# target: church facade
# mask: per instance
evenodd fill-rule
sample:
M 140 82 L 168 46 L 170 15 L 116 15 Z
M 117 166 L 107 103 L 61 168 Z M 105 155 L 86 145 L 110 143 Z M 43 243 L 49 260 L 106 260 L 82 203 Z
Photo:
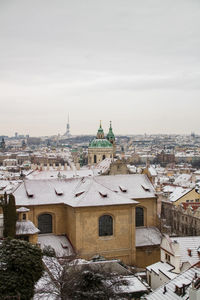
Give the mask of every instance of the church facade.
M 90 142 L 88 149 L 88 164 L 91 165 L 97 164 L 106 158 L 110 158 L 113 159 L 115 155 L 116 149 L 115 137 L 113 133 L 111 121 L 109 131 L 106 138 L 100 121 L 100 126 L 98 130 L 96 138 Z
M 141 248 L 137 255 L 136 232 L 138 228 L 145 228 L 157 226 L 157 200 L 153 186 L 146 175 L 139 174 L 129 175 L 102 176 L 66 179 L 32 180 L 26 180 L 18 187 L 14 193 L 17 207 L 25 207 L 29 209 L 28 216 L 29 220 L 40 230 L 40 234 L 44 234 L 65 235 L 72 245 L 75 251 L 82 258 L 89 259 L 98 254 L 108 259 L 119 259 L 129 265 L 134 265 L 143 266 L 143 259 L 146 249 Z M 152 255 L 146 264 L 154 262 L 160 257 Z

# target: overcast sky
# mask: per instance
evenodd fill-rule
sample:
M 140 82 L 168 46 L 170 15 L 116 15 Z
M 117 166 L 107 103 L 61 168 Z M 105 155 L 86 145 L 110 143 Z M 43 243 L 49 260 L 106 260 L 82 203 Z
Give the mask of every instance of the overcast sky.
M 72 134 L 95 134 L 98 128 L 100 118 L 106 133 L 109 125 L 109 120 L 113 120 L 113 127 L 116 134 L 159 133 L 189 133 L 193 131 L 200 134 L 200 0 L 49 0 L 0 0 L 0 134 L 14 135 L 15 131 L 23 134 L 38 135 L 51 135 L 65 132 L 67 117 L 69 112 Z

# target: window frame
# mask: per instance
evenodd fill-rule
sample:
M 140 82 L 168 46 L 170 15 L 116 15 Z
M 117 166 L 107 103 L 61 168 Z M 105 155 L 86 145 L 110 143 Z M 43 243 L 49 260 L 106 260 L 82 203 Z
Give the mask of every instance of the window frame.
M 112 215 L 108 214 L 103 214 L 105 215 L 101 215 L 98 220 L 98 234 L 99 238 L 106 238 L 113 237 L 114 233 L 114 219 Z M 108 220 L 104 220 L 104 222 L 107 222 L 107 224 L 104 223 L 104 224 L 101 223 L 103 219 L 107 218 L 105 217 L 109 217 L 109 218 L 111 222 L 111 224 L 108 223 L 110 221 Z M 108 227 L 111 226 L 110 228 Z M 103 227 L 104 225 L 104 229 Z M 105 233 L 106 231 L 106 235 Z

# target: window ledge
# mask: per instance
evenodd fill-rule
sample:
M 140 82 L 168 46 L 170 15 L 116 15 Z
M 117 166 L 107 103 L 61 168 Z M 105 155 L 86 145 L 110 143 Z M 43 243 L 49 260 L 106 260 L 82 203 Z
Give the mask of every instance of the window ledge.
M 113 239 L 113 235 L 111 236 L 99 236 L 99 240 L 109 240 Z

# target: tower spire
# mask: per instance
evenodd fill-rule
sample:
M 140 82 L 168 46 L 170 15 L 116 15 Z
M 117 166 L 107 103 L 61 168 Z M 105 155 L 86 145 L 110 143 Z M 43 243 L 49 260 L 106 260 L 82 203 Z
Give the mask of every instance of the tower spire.
M 71 136 L 70 132 L 70 128 L 69 117 L 69 112 L 68 114 L 67 120 L 66 131 L 65 136 L 70 137 Z
M 100 119 L 100 126 L 97 133 L 97 138 L 100 139 L 104 139 L 104 132 L 102 128 L 102 124 Z

